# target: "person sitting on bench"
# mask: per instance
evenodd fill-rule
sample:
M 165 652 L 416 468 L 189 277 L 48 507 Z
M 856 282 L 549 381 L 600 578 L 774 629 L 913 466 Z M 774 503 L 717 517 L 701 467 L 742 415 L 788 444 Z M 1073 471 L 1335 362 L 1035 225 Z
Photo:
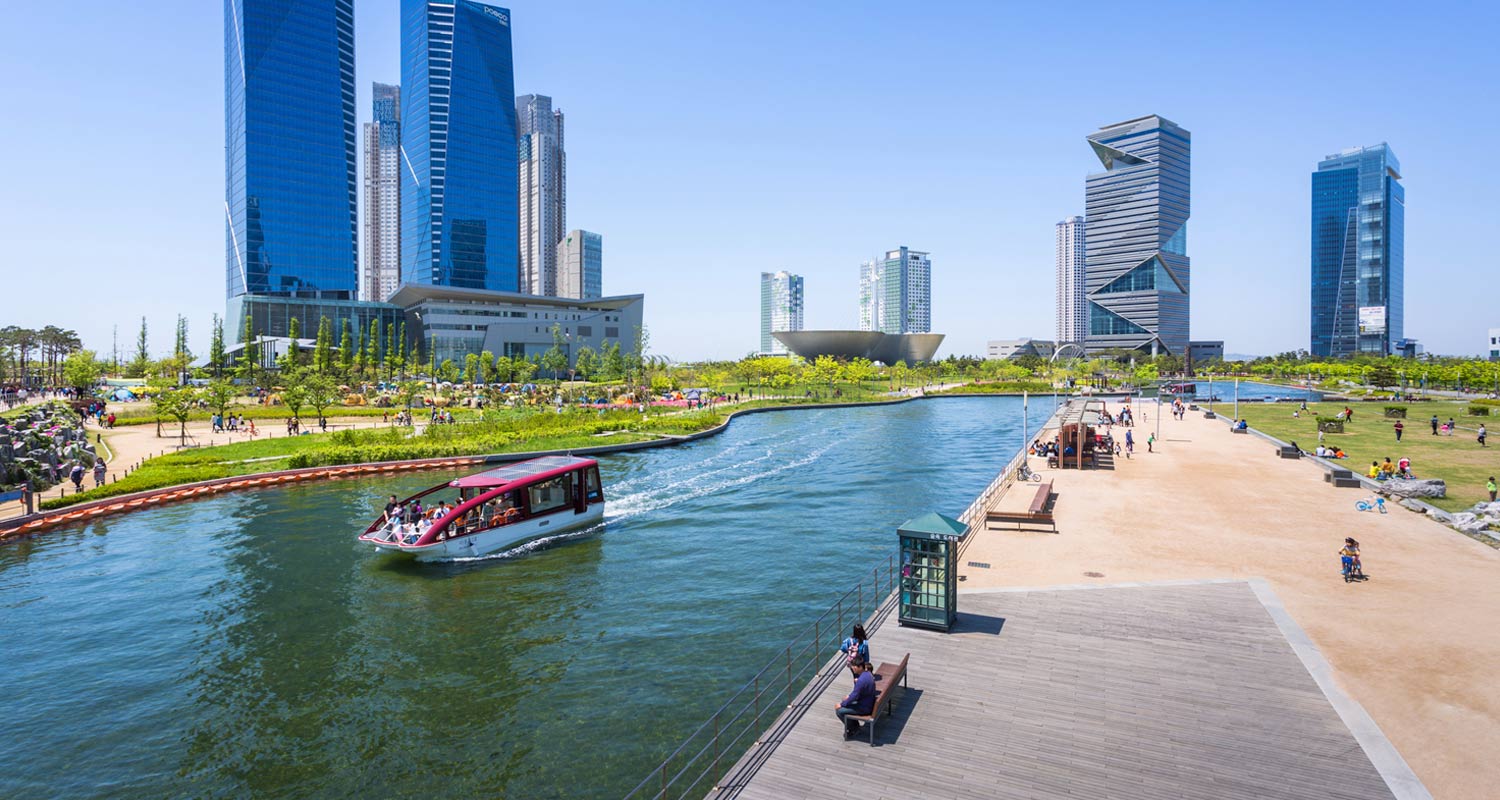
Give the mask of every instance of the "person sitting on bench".
M 1236 422 L 1235 427 L 1238 430 L 1247 430 L 1248 426 L 1246 420 L 1241 419 Z
M 852 716 L 868 716 L 873 713 L 877 692 L 870 662 L 866 660 L 858 664 L 858 671 L 853 690 L 836 707 L 836 716 L 844 725 L 846 739 L 850 738 L 860 730 L 860 723 L 845 718 Z

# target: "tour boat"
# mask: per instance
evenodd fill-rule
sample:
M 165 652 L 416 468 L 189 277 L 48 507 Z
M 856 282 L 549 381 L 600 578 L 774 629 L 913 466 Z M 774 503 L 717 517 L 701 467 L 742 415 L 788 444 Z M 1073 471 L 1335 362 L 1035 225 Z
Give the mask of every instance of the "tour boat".
M 413 555 L 418 562 L 482 556 L 507 550 L 539 539 L 591 526 L 603 519 L 604 499 L 596 460 L 569 456 L 547 456 L 511 464 L 442 483 L 399 502 L 404 507 L 421 500 L 424 519 L 415 523 L 388 519 L 382 513 L 358 539 L 373 545 L 378 551 Z M 444 495 L 445 490 L 456 490 L 456 494 Z

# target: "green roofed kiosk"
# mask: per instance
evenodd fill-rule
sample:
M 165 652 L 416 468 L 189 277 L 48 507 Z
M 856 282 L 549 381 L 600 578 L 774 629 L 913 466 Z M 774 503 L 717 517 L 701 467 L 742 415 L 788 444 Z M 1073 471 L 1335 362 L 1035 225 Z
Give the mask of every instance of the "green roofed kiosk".
M 898 621 L 901 626 L 919 627 L 948 632 L 956 621 L 957 573 L 955 561 L 959 544 L 968 532 L 968 525 L 936 513 L 928 513 L 902 524 L 898 529 L 902 570 L 901 596 L 898 611 Z

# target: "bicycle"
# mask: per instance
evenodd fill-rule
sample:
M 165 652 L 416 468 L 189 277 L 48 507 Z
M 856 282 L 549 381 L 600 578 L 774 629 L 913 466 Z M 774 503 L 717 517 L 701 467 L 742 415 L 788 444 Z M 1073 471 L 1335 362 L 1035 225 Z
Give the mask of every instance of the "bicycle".
M 1355 506 L 1356 510 L 1360 512 L 1366 512 L 1376 510 L 1382 514 L 1387 513 L 1384 497 L 1375 496 L 1356 501 Z
M 1024 482 L 1041 482 L 1042 476 L 1030 468 L 1028 462 L 1024 461 L 1018 468 L 1017 473 L 1017 480 Z

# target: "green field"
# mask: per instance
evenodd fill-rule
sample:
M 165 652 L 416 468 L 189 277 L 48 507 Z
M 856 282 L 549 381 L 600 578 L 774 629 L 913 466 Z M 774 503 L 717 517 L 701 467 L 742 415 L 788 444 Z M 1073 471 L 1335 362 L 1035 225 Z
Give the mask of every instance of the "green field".
M 1355 415 L 1342 434 L 1325 433 L 1325 445 L 1343 448 L 1350 457 L 1343 462 L 1347 468 L 1363 476 L 1373 461 L 1411 459 L 1413 473 L 1422 478 L 1442 478 L 1448 485 L 1448 497 L 1432 501 L 1433 505 L 1450 511 L 1466 509 L 1477 502 L 1489 500 L 1484 486 L 1489 475 L 1500 476 L 1500 446 L 1495 446 L 1492 435 L 1489 447 L 1481 448 L 1476 441 L 1476 431 L 1481 421 L 1491 428 L 1500 418 L 1467 415 L 1470 402 L 1429 401 L 1406 404 L 1408 416 L 1402 442 L 1396 443 L 1393 426 L 1396 420 L 1383 417 L 1383 407 L 1397 403 L 1351 403 Z M 1299 419 L 1292 416 L 1297 403 L 1240 404 L 1240 414 L 1253 427 L 1285 441 L 1295 440 L 1304 451 L 1311 451 L 1317 446 L 1317 416 L 1334 416 L 1345 407 L 1345 403 L 1312 403 Z M 1459 427 L 1452 436 L 1431 434 L 1430 419 L 1435 413 L 1443 423 L 1451 417 Z M 1216 409 L 1223 413 L 1231 410 L 1223 404 Z

